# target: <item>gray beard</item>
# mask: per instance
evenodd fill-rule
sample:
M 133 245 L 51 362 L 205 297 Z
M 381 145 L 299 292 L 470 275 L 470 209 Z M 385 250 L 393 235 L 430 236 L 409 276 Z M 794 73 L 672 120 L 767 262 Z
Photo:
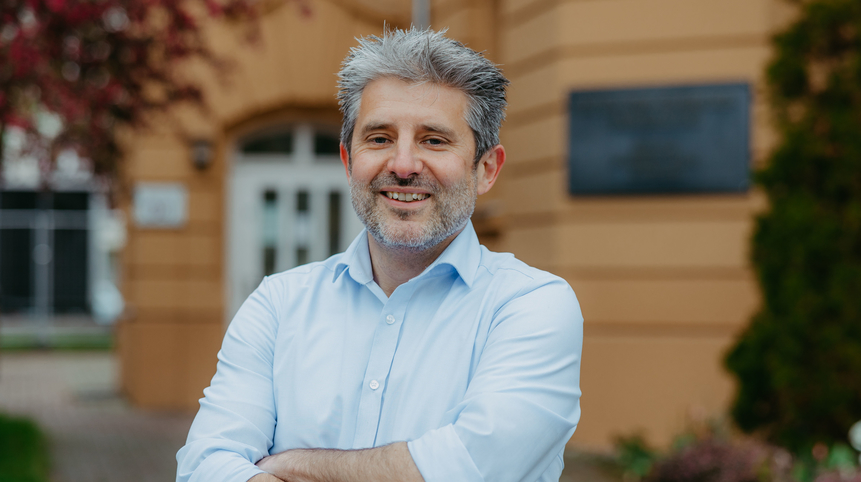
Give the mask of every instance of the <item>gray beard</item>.
M 426 178 L 417 176 L 401 179 L 390 173 L 381 174 L 374 178 L 369 185 L 358 184 L 351 177 L 350 184 L 351 201 L 355 211 L 369 232 L 380 245 L 390 248 L 414 252 L 421 252 L 436 246 L 465 227 L 474 211 L 477 195 L 475 171 L 472 176 L 449 189 L 444 189 L 437 183 Z M 388 215 L 387 210 L 401 220 L 407 221 L 418 213 L 408 210 L 395 209 L 382 204 L 383 200 L 379 198 L 381 189 L 386 186 L 394 186 L 418 188 L 430 192 L 432 201 L 430 218 L 418 228 L 401 226 Z

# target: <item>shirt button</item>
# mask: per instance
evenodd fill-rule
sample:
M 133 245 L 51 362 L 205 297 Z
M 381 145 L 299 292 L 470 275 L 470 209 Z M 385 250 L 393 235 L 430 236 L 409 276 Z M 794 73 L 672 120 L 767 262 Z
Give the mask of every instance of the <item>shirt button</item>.
M 369 383 L 369 387 L 373 390 L 374 390 L 378 389 L 380 385 L 377 380 L 373 380 Z
M 395 321 L 395 317 L 391 314 L 387 316 L 386 319 L 387 324 L 393 324 Z

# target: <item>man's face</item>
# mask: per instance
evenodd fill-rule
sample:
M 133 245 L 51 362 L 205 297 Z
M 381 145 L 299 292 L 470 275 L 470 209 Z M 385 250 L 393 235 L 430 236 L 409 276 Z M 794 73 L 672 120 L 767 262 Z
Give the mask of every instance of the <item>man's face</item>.
M 472 214 L 479 190 L 486 191 L 479 178 L 484 172 L 483 164 L 474 165 L 475 143 L 472 132 L 464 117 L 468 103 L 464 93 L 456 89 L 429 83 L 410 84 L 394 78 L 382 78 L 369 83 L 364 90 L 352 140 L 352 157 L 349 161 L 342 147 L 342 160 L 348 165 L 352 202 L 356 212 L 376 241 L 385 246 L 419 251 L 429 249 L 460 232 Z

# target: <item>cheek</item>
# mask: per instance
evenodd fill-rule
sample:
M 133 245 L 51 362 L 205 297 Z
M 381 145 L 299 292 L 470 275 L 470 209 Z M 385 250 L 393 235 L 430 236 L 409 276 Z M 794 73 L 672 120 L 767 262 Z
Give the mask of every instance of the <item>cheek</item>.
M 367 162 L 367 159 L 358 159 L 354 156 L 351 169 L 351 177 L 356 181 L 362 183 L 367 183 L 371 181 L 376 174 L 370 163 Z
M 439 183 L 445 186 L 457 186 L 469 182 L 469 178 L 473 177 L 473 171 L 471 166 L 465 167 L 461 165 L 449 166 L 443 169 L 437 169 L 433 171 L 433 175 Z
M 380 172 L 385 163 L 385 159 L 378 153 L 373 151 L 365 152 L 354 152 L 351 159 L 352 173 L 352 177 L 371 178 Z

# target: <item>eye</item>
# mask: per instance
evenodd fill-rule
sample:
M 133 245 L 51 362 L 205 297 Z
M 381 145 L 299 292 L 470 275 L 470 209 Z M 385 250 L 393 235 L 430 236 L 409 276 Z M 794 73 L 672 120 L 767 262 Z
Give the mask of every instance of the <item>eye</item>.
M 430 138 L 425 140 L 426 143 L 432 146 L 440 146 L 444 144 L 444 141 L 440 139 L 436 138 Z
M 370 139 L 371 144 L 372 143 L 381 145 L 387 143 L 388 141 L 389 140 L 384 137 L 374 137 Z

